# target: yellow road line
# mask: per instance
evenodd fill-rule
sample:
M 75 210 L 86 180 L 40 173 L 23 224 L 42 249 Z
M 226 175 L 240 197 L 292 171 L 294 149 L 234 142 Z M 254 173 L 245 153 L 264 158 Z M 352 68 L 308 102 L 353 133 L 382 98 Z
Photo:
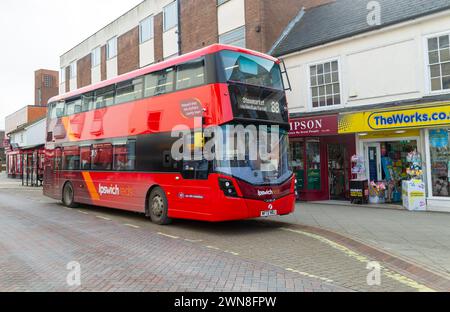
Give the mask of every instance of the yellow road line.
M 361 262 L 366 264 L 372 261 L 367 258 L 357 253 L 344 246 L 339 244 L 319 235 L 314 234 L 298 230 L 295 230 L 287 228 L 281 228 L 281 230 L 299 234 L 318 240 L 342 252 L 348 256 Z M 382 266 L 383 274 L 387 277 L 392 279 L 407 286 L 415 289 L 421 292 L 434 292 L 436 291 L 411 279 L 398 273 L 396 273 Z

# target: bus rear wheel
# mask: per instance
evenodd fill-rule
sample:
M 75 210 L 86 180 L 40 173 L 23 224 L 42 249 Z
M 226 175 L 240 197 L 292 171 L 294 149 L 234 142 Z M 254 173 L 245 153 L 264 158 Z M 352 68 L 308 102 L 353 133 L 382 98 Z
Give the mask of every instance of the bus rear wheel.
M 164 191 L 160 188 L 157 188 L 152 191 L 150 195 L 148 207 L 149 211 L 149 215 L 153 223 L 160 225 L 167 225 L 173 222 L 168 216 L 168 203 L 167 198 Z
M 77 205 L 74 200 L 74 190 L 72 185 L 69 181 L 68 183 L 66 183 L 63 189 L 63 192 L 62 201 L 64 205 L 65 206 L 71 208 L 76 208 L 77 206 Z

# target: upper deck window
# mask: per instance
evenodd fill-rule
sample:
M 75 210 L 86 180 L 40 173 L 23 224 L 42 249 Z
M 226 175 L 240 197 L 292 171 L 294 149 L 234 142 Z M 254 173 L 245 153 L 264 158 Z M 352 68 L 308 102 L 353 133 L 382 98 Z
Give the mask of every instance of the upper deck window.
M 200 61 L 195 61 L 178 66 L 177 71 L 177 90 L 185 89 L 194 87 L 202 85 L 205 83 L 205 69 L 204 60 L 198 60 Z
M 281 71 L 279 65 L 273 61 L 256 56 L 232 51 L 221 51 L 219 56 L 226 80 L 231 82 L 235 82 L 252 85 L 274 89 L 283 90 L 283 87 Z

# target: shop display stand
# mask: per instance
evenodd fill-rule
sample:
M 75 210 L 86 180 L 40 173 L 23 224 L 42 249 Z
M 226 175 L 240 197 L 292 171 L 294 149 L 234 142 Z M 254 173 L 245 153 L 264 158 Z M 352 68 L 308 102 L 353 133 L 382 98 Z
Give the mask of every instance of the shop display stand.
M 354 155 L 351 160 L 352 164 L 352 179 L 350 182 L 350 198 L 352 204 L 358 204 L 362 205 L 364 204 L 368 204 L 368 200 L 369 190 L 368 180 L 365 176 L 366 174 L 364 158 L 358 155 Z

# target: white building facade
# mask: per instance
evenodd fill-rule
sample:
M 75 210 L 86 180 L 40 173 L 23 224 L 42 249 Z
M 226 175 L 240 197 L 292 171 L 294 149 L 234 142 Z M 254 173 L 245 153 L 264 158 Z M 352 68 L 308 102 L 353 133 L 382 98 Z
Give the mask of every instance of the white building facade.
M 401 180 L 406 179 L 407 157 L 410 152 L 417 151 L 422 158 L 428 210 L 450 212 L 450 22 L 450 8 L 448 3 L 436 1 L 436 6 L 416 15 L 393 16 L 385 12 L 407 9 L 402 7 L 402 0 L 398 4 L 399 8 L 383 7 L 384 2 L 380 0 L 381 8 L 361 7 L 364 13 L 354 17 L 333 13 L 353 3 L 343 0 L 313 10 L 300 13 L 296 24 L 291 26 L 274 48 L 274 54 L 284 59 L 293 89 L 288 95 L 293 128 L 291 158 L 301 181 L 300 190 L 307 197 L 316 190 L 321 195 L 312 199 L 334 199 L 333 193 L 342 181 L 347 186 L 338 190 L 342 199 L 351 197 L 349 182 L 352 178 L 351 163 L 352 153 L 364 159 L 364 176 L 371 182 L 385 181 L 388 202 L 395 203 L 402 199 Z M 323 22 L 335 30 L 335 37 L 320 38 L 320 30 L 313 27 L 315 21 L 336 18 L 333 22 Z M 315 122 L 321 125 L 323 117 L 331 120 L 327 126 L 331 129 L 313 129 Z M 370 17 L 374 12 L 379 15 L 381 25 L 370 25 Z M 327 165 L 315 167 L 311 164 L 318 161 Z M 326 181 L 316 182 L 317 176 Z M 348 37 L 342 32 L 346 26 Z M 359 32 L 351 33 L 360 26 Z M 345 143 L 339 140 L 345 136 Z

